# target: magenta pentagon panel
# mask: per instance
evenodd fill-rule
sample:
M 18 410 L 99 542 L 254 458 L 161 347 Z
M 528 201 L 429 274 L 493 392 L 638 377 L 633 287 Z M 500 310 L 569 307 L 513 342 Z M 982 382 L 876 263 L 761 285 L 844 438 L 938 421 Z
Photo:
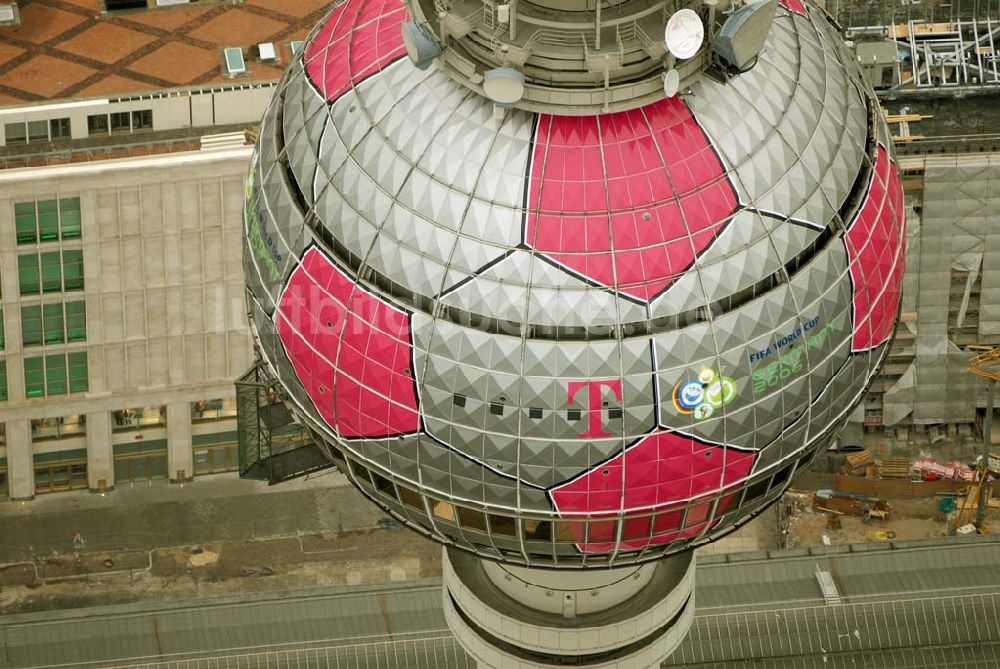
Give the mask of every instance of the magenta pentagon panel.
M 792 12 L 796 13 L 802 16 L 807 16 L 806 4 L 802 0 L 781 0 L 780 4 L 785 8 Z
M 867 350 L 885 343 L 893 332 L 900 303 L 906 241 L 902 183 L 897 169 L 885 148 L 880 146 L 866 197 L 860 210 L 848 229 L 845 241 L 851 261 L 851 275 L 854 286 L 854 318 L 853 349 Z
M 614 517 L 624 508 L 633 512 L 623 523 L 621 530 L 621 548 L 639 549 L 671 542 L 707 531 L 713 522 L 709 507 L 718 500 L 719 511 L 726 511 L 734 500 L 734 494 L 724 494 L 745 478 L 752 470 L 755 454 L 702 443 L 685 435 L 658 430 L 631 446 L 622 454 L 551 491 L 555 505 L 564 519 Z M 619 549 L 616 523 L 612 520 L 604 523 L 591 522 L 588 535 L 584 536 L 584 524 L 573 524 L 582 551 L 601 553 Z
M 321 27 L 307 43 L 304 54 L 305 69 L 310 79 L 327 101 L 332 102 L 354 86 L 406 53 L 400 33 L 400 25 L 407 16 L 405 8 L 396 0 L 347 0 L 336 5 Z
M 275 329 L 309 397 L 327 424 L 342 438 L 395 436 L 416 431 L 420 425 L 413 379 L 408 314 L 361 288 L 316 247 L 307 251 L 300 265 L 290 276 L 276 310 Z
M 715 152 L 684 101 L 674 97 L 636 110 L 592 117 L 541 116 L 538 121 L 529 188 L 526 243 L 552 260 L 587 279 L 632 298 L 648 301 L 680 276 L 721 230 L 737 205 L 735 193 Z
M 905 250 L 904 195 L 884 127 L 870 112 L 876 102 L 834 27 L 806 1 L 784 0 L 755 67 L 724 82 L 702 76 L 687 94 L 612 113 L 569 116 L 502 109 L 432 66 L 420 71 L 406 57 L 399 30 L 407 11 L 398 0 L 349 0 L 335 5 L 285 77 L 266 117 L 248 191 L 246 273 L 253 334 L 287 404 L 362 491 L 395 518 L 437 539 L 494 560 L 576 569 L 647 561 L 716 540 L 762 511 L 829 442 L 861 399 L 887 352 L 898 312 Z

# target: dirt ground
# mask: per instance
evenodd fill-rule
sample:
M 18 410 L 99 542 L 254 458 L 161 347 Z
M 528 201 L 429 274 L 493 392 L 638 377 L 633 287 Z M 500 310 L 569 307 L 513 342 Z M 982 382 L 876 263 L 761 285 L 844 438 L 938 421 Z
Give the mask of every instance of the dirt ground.
M 891 512 L 886 520 L 872 520 L 866 524 L 861 517 L 841 516 L 841 529 L 828 528 L 826 513 L 814 512 L 811 507 L 812 490 L 796 489 L 786 494 L 783 504 L 795 505 L 788 525 L 787 548 L 801 547 L 805 548 L 824 546 L 824 534 L 832 545 L 854 544 L 894 540 L 904 541 L 946 537 L 946 514 L 938 511 L 938 498 L 909 498 L 887 499 L 891 506 Z M 1000 527 L 1000 512 L 994 509 L 987 514 L 987 526 Z
M 380 529 L 336 535 L 312 535 L 154 550 L 147 554 L 98 553 L 60 556 L 39 565 L 24 563 L 7 567 L 0 572 L 0 614 L 126 603 L 142 600 L 169 600 L 220 596 L 250 592 L 281 591 L 331 585 L 379 583 L 437 577 L 441 576 L 440 547 L 410 531 Z

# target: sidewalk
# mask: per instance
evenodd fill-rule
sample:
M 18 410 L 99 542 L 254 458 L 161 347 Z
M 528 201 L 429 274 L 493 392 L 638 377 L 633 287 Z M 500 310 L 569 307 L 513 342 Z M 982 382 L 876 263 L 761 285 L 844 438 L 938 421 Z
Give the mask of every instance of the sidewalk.
M 78 531 L 83 540 L 83 553 L 126 551 L 146 552 L 159 548 L 215 542 L 232 542 L 301 534 L 342 533 L 375 528 L 382 513 L 365 499 L 338 472 L 330 471 L 271 487 L 259 481 L 240 480 L 234 473 L 203 477 L 186 484 L 159 484 L 122 487 L 104 495 L 81 491 L 40 496 L 35 501 L 0 503 L 0 565 L 74 553 L 73 537 Z

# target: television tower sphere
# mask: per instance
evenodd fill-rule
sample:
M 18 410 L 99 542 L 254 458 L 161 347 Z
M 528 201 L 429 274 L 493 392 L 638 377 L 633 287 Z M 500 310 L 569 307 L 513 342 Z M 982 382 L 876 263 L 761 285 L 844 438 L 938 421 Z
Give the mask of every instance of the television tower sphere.
M 465 583 L 449 589 L 461 624 L 478 625 L 472 602 L 488 597 L 470 569 L 523 605 L 540 592 L 573 594 L 547 614 L 579 625 L 597 610 L 634 605 L 643 598 L 625 589 L 597 604 L 623 567 L 650 591 L 690 580 L 690 556 L 657 562 L 732 532 L 774 502 L 813 457 L 826 449 L 862 398 L 888 352 L 899 309 L 905 247 L 903 191 L 880 108 L 834 24 L 822 10 L 799 0 L 711 3 L 680 0 L 526 1 L 350 0 L 335 4 L 290 63 L 261 126 L 247 187 L 245 268 L 252 328 L 258 349 L 294 414 L 365 495 L 399 520 L 449 547 L 445 572 Z M 547 666 L 543 657 L 604 652 L 508 638 L 499 627 L 476 638 L 529 646 L 527 666 Z M 677 11 L 704 30 L 664 30 Z M 680 80 L 677 96 L 664 97 L 664 75 Z M 486 667 L 489 652 L 462 642 Z M 670 609 L 691 618 L 688 597 Z M 637 647 L 621 642 L 616 663 Z

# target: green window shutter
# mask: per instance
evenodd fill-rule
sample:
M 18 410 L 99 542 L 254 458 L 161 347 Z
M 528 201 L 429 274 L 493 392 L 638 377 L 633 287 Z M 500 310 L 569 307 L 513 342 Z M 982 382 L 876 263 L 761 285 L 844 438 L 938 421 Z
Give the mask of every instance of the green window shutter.
M 42 344 L 42 318 L 41 307 L 36 305 L 21 307 L 22 333 L 22 342 L 25 347 L 38 346 Z
M 15 203 L 15 215 L 16 237 L 18 244 L 35 243 L 37 240 L 37 232 L 35 206 L 34 202 Z
M 76 197 L 74 198 L 64 198 L 59 201 L 61 233 L 62 239 L 77 239 L 81 237 L 81 214 L 80 199 Z
M 6 401 L 8 397 L 7 375 L 6 370 L 6 360 L 0 360 L 0 401 Z
M 57 354 L 45 356 L 45 366 L 46 394 L 49 396 L 67 394 L 67 371 L 66 366 L 67 360 L 65 354 Z
M 20 292 L 21 295 L 30 295 L 39 293 L 39 259 L 37 254 L 18 255 L 18 265 Z
M 69 353 L 68 357 L 69 373 L 69 391 L 72 393 L 85 392 L 89 390 L 88 377 L 88 360 L 86 351 Z
M 63 310 L 63 306 L 60 302 L 59 304 L 47 304 L 43 306 L 43 327 L 45 344 L 65 343 L 65 328 Z
M 62 290 L 62 271 L 61 260 L 59 251 L 40 253 L 41 267 L 41 278 L 42 292 L 46 293 L 51 292 L 57 292 Z
M 63 272 L 65 279 L 65 290 L 82 290 L 84 286 L 83 263 L 83 254 L 82 250 L 68 250 L 63 252 Z
M 46 200 L 37 202 L 40 241 L 44 242 L 58 240 L 59 236 L 59 217 L 57 204 L 56 200 Z
M 86 309 L 85 302 L 80 301 L 66 303 L 66 334 L 68 342 L 86 341 Z
M 24 366 L 25 391 L 28 398 L 43 397 L 45 393 L 44 359 L 40 357 L 34 358 L 25 358 L 23 362 Z

